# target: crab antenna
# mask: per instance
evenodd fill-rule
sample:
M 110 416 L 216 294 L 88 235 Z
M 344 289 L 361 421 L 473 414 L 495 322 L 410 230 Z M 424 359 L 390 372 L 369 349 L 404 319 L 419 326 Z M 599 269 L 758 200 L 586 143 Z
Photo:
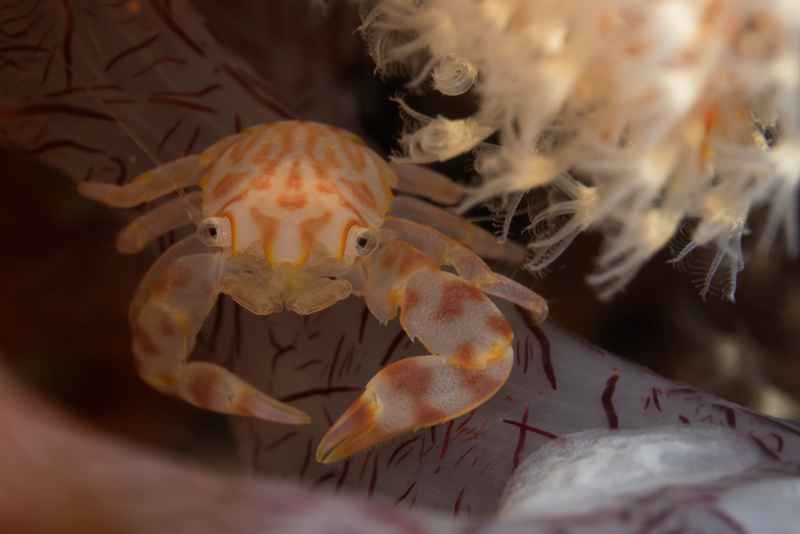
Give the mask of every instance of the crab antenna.
M 141 150 L 154 166 L 160 166 L 162 163 L 159 159 L 131 129 L 127 124 L 118 117 L 110 107 L 97 96 L 89 84 L 87 91 L 100 107 L 115 119 L 120 127 L 134 144 Z M 186 212 L 189 218 L 195 226 L 199 225 L 201 221 L 196 212 L 190 208 L 190 204 L 186 199 L 186 195 L 180 187 L 176 187 L 176 192 L 181 201 L 186 203 Z M 103 79 L 102 75 L 98 70 L 95 65 L 88 57 L 84 57 L 85 64 L 98 81 Z M 97 55 L 100 55 L 100 46 L 97 40 L 96 36 L 91 27 L 88 27 L 88 36 Z

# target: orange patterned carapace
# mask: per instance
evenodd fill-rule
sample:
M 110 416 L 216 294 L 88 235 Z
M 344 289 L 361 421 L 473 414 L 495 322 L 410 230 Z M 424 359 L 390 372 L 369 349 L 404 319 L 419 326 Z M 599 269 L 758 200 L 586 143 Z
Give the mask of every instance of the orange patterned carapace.
M 266 315 L 286 309 L 303 315 L 322 310 L 351 295 L 363 297 L 370 311 L 383 323 L 398 316 L 409 337 L 420 340 L 432 354 L 398 361 L 381 370 L 367 385 L 365 391 L 321 439 L 316 456 L 320 462 L 333 462 L 408 431 L 437 424 L 464 414 L 492 397 L 508 378 L 513 362 L 512 329 L 487 294 L 503 298 L 531 311 L 539 321 L 547 315 L 545 300 L 512 280 L 493 272 L 476 253 L 507 260 L 520 258 L 513 245 L 498 246 L 491 235 L 440 209 L 409 197 L 393 197 L 392 188 L 443 202 L 462 190 L 442 176 L 419 167 L 392 167 L 355 135 L 331 126 L 309 122 L 287 121 L 258 126 L 221 140 L 198 155 L 188 156 L 153 169 L 124 186 L 83 182 L 80 193 L 113 206 L 128 207 L 152 201 L 180 189 L 188 191 L 132 221 L 119 236 L 118 248 L 125 253 L 138 252 L 160 235 L 194 222 L 196 231 L 167 250 L 144 277 L 131 306 L 130 316 L 139 373 L 151 386 L 206 409 L 291 424 L 308 423 L 309 416 L 293 407 L 269 397 L 221 366 L 188 360 L 199 331 L 220 294 L 227 295 L 252 313 Z
M 330 258 L 343 259 L 347 235 L 357 230 L 379 227 L 388 210 L 392 199 L 391 189 L 396 183 L 396 178 L 386 162 L 352 134 L 327 125 L 289 121 L 253 128 L 240 135 L 218 155 L 212 146 L 207 157 L 215 159 L 199 182 L 203 192 L 204 215 L 229 218 L 233 230 L 231 248 L 234 253 L 247 250 L 257 243 L 270 264 L 286 263 L 298 266 L 315 263 Z

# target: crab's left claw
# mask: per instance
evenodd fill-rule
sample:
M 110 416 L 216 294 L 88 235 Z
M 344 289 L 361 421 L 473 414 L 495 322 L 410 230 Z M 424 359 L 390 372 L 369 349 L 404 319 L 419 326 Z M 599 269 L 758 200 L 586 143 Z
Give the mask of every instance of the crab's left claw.
M 296 408 L 268 396 L 223 367 L 207 362 L 188 360 L 196 343 L 196 337 L 218 297 L 224 280 L 225 258 L 218 250 L 209 248 L 196 235 L 187 237 L 170 247 L 149 270 L 139 287 L 130 308 L 130 317 L 133 334 L 133 351 L 136 357 L 137 369 L 143 380 L 162 393 L 175 396 L 198 407 L 220 413 L 247 416 L 288 424 L 306 424 L 310 422 L 309 416 Z
M 317 450 L 316 459 L 321 463 L 335 462 L 406 432 L 435 425 L 465 414 L 491 398 L 507 379 L 513 362 L 513 350 L 509 347 L 482 369 L 469 369 L 440 356 L 424 356 L 403 359 L 383 369 L 368 384 L 366 390 L 335 423 L 324 436 Z
M 418 251 L 406 243 L 396 242 L 376 257 L 365 296 L 371 309 L 392 312 L 392 302 L 401 309 L 401 322 L 411 338 L 419 338 L 433 355 L 405 358 L 383 369 L 370 380 L 364 393 L 340 418 L 323 438 L 317 451 L 317 461 L 324 463 L 334 462 L 403 433 L 445 422 L 468 412 L 490 399 L 506 381 L 513 365 L 512 330 L 500 311 L 478 287 L 425 262 Z M 384 262 L 383 253 L 395 259 L 394 263 Z M 400 275 L 412 268 L 414 272 L 406 278 Z M 393 281 L 402 279 L 401 290 Z M 393 273 L 390 265 L 397 266 Z

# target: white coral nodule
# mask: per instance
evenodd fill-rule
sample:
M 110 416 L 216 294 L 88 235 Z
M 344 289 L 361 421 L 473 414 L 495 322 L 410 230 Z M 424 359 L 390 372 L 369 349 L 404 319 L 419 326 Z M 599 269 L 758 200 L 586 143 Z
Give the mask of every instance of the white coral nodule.
M 470 151 L 495 133 L 500 144 L 477 170 L 484 179 L 460 208 L 465 209 L 485 199 L 544 187 L 554 191 L 550 206 L 532 217 L 531 270 L 542 270 L 558 256 L 580 232 L 592 228 L 604 232 L 607 244 L 589 281 L 605 299 L 617 293 L 687 220 L 695 222 L 689 243 L 678 253 L 681 258 L 700 245 L 717 249 L 701 293 L 706 294 L 720 264 L 730 266 L 724 296 L 732 300 L 736 274 L 742 269 L 741 239 L 751 208 L 764 205 L 770 212 L 757 250 L 766 252 L 782 231 L 791 254 L 798 253 L 797 189 L 800 182 L 800 3 L 795 0 L 413 0 L 364 0 L 364 31 L 379 69 L 401 64 L 416 71 L 415 86 L 427 81 L 442 94 L 457 95 L 472 89 L 481 103 L 475 116 L 459 120 L 426 117 L 402 104 L 413 125 L 401 140 L 405 161 L 424 163 L 442 161 Z M 519 196 L 511 196 L 514 209 L 505 215 L 513 218 Z

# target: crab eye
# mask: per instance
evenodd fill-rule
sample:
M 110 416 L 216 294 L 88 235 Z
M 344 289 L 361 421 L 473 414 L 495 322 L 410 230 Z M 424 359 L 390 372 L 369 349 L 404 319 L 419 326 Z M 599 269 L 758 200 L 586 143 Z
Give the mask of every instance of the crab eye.
M 200 238 L 207 246 L 214 247 L 230 247 L 232 243 L 232 237 L 230 221 L 224 217 L 213 217 L 203 220 L 200 224 L 198 230 L 198 234 Z
M 365 256 L 373 252 L 376 248 L 378 244 L 378 239 L 374 232 L 369 230 L 365 230 L 356 237 L 355 246 L 356 244 L 356 253 L 361 256 Z

